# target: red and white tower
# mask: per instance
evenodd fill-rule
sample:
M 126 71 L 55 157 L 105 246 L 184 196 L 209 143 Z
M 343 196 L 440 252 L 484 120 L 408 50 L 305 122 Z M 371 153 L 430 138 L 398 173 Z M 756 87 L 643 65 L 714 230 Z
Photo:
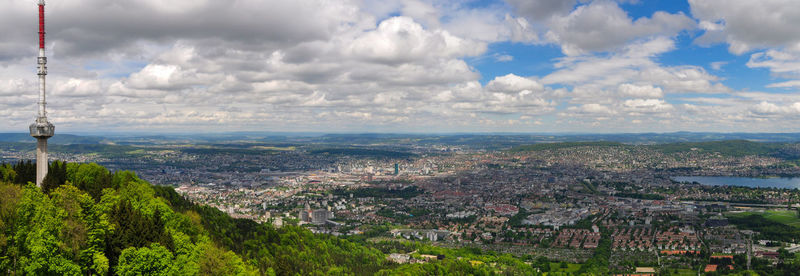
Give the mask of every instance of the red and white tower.
M 46 68 L 47 59 L 45 56 L 45 27 L 44 12 L 45 0 L 39 0 L 38 4 L 39 14 L 39 46 L 38 65 L 39 87 L 38 115 L 34 123 L 30 125 L 30 135 L 37 139 L 36 161 L 37 165 L 37 169 L 36 182 L 37 186 L 41 186 L 42 182 L 47 174 L 48 170 L 48 166 L 47 139 L 54 135 L 54 125 L 47 120 L 46 107 L 45 81 L 47 73 L 47 66 Z

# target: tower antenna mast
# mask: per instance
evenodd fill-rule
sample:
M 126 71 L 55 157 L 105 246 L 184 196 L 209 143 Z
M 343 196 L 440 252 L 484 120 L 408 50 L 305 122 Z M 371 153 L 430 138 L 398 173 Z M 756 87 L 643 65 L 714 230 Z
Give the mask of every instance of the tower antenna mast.
M 37 173 L 36 174 L 36 185 L 40 187 L 48 171 L 48 164 L 47 139 L 54 135 L 54 125 L 47 120 L 46 105 L 46 96 L 45 89 L 47 70 L 46 64 L 47 60 L 45 53 L 45 23 L 44 14 L 45 0 L 38 0 L 39 20 L 39 49 L 38 62 L 39 90 L 38 115 L 35 121 L 29 128 L 31 136 L 37 139 L 36 158 Z

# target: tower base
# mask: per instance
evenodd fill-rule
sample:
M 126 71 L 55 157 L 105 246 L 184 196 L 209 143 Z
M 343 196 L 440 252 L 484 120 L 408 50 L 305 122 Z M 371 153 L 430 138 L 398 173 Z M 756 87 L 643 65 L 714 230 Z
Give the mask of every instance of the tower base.
M 48 137 L 44 138 L 37 138 L 36 161 L 36 166 L 37 170 L 36 175 L 36 183 L 37 187 L 41 187 L 44 179 L 48 172 L 49 164 L 48 160 L 47 141 Z
M 37 167 L 36 182 L 37 187 L 41 187 L 43 181 L 48 172 L 49 164 L 48 159 L 47 140 L 54 135 L 54 125 L 48 121 L 46 117 L 38 117 L 36 121 L 29 127 L 31 136 L 37 139 L 36 160 Z

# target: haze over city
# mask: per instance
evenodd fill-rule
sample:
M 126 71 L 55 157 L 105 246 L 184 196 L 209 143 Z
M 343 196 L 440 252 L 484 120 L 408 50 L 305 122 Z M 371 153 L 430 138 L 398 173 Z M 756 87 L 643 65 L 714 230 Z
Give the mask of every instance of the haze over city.
M 800 28 L 800 6 L 792 1 L 454 1 L 157 1 L 116 1 L 80 0 L 48 2 L 48 116 L 61 132 L 110 131 L 196 132 L 215 131 L 423 132 L 597 132 L 696 131 L 797 132 L 800 109 Z M 0 132 L 22 132 L 36 115 L 35 17 L 31 15 L 32 1 L 4 0 L 0 15 L 0 96 Z

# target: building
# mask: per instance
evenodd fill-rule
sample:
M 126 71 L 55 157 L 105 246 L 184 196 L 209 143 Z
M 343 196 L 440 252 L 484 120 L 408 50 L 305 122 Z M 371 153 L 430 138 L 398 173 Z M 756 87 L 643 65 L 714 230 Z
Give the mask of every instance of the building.
M 298 218 L 301 224 L 303 223 L 307 223 L 311 222 L 312 215 L 312 211 L 310 205 L 306 202 L 303 209 L 299 211 Z
M 329 210 L 325 209 L 317 209 L 312 212 L 311 223 L 315 224 L 316 225 L 320 225 L 325 224 L 331 217 L 332 219 L 331 213 Z

